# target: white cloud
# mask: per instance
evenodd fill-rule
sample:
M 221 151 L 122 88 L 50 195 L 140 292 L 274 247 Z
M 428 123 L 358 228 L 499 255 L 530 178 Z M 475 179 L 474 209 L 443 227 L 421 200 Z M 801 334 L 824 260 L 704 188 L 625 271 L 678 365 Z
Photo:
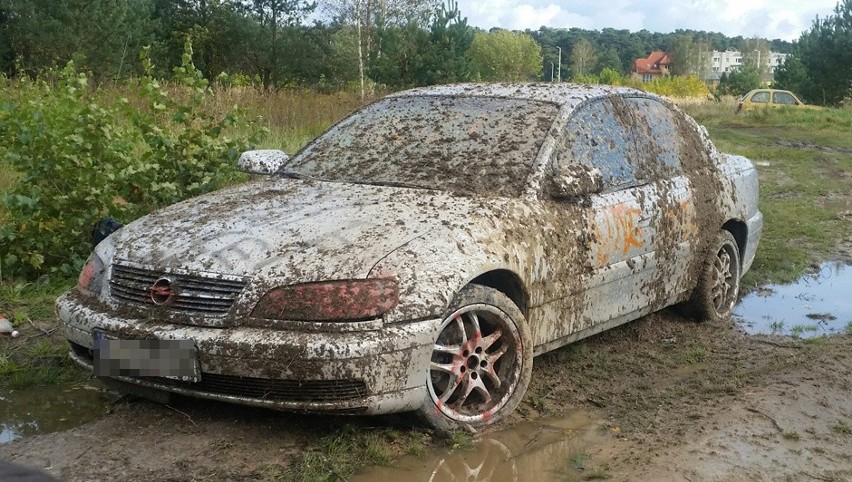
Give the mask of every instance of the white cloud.
M 519 0 L 459 0 L 459 8 L 470 24 L 484 28 L 499 27 L 517 30 L 534 29 L 541 27 L 599 29 L 610 27 L 620 29 L 672 32 L 676 29 L 687 29 L 716 31 L 731 36 L 778 38 L 789 40 L 797 39 L 802 31 L 809 28 L 815 15 L 826 16 L 832 12 L 837 0 L 688 0 L 675 3 L 670 0 Z

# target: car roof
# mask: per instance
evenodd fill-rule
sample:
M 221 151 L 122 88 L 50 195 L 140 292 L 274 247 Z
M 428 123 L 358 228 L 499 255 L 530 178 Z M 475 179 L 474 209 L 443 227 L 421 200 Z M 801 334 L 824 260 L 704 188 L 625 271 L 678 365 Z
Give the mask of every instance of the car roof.
M 662 100 L 660 97 L 638 90 L 630 88 L 605 85 L 588 85 L 568 83 L 464 83 L 442 85 L 411 89 L 393 94 L 389 97 L 429 96 L 472 97 L 489 97 L 537 101 L 553 103 L 562 106 L 567 106 L 572 109 L 591 99 L 612 96 L 631 96 L 650 97 Z

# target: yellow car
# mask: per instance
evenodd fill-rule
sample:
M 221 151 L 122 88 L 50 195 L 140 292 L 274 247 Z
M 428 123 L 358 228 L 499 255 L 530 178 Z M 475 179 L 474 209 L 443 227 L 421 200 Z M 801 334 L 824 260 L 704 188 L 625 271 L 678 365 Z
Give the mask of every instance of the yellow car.
M 788 107 L 819 108 L 816 106 L 807 105 L 799 99 L 790 91 L 773 89 L 756 89 L 750 91 L 741 98 L 738 103 L 737 112 L 770 107 Z

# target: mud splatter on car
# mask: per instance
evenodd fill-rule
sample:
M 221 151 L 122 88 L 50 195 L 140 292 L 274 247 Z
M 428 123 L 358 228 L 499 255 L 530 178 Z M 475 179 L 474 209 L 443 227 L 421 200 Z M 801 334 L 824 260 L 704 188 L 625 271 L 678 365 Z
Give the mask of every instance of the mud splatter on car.
M 142 376 L 118 362 L 111 380 L 135 387 L 289 410 L 372 414 L 416 410 L 437 429 L 476 428 L 499 421 L 518 405 L 530 380 L 533 356 L 682 301 L 703 318 L 727 318 L 736 299 L 740 278 L 752 262 L 761 230 L 756 171 L 747 159 L 718 153 L 701 127 L 666 100 L 630 89 L 559 84 L 489 84 L 430 87 L 393 94 L 351 114 L 291 158 L 266 151 L 245 155 L 240 164 L 276 173 L 267 178 L 179 203 L 127 225 L 97 246 L 75 289 L 58 299 L 57 310 L 74 359 L 88 368 L 110 351 L 97 349 L 98 340 L 192 340 L 197 371 L 189 376 Z M 165 349 L 147 354 L 156 359 L 178 356 Z

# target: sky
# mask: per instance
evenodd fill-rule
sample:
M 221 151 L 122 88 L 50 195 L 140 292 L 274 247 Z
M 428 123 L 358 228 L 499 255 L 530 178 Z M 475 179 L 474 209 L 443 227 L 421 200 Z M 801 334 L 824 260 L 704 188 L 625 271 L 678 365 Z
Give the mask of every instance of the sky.
M 644 29 L 654 32 L 668 33 L 678 29 L 687 29 L 720 32 L 728 36 L 758 37 L 770 39 L 796 40 L 804 30 L 809 29 L 815 16 L 825 17 L 833 12 L 839 0 L 570 0 L 458 0 L 459 10 L 468 20 L 468 24 L 486 29 L 497 27 L 514 30 L 537 29 L 542 26 L 557 28 L 577 28 L 598 30 L 608 27 L 636 31 Z

